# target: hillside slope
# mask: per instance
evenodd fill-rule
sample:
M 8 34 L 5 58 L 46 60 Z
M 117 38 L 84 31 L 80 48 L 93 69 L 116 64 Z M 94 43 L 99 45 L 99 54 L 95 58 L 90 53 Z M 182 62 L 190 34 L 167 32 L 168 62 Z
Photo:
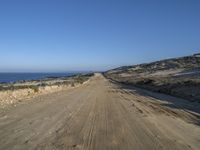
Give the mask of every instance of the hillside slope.
M 194 55 L 182 57 L 163 60 L 158 61 L 154 62 L 130 66 L 125 66 L 108 71 L 104 73 L 105 77 L 119 82 L 133 85 L 137 86 L 154 91 L 169 94 L 175 96 L 184 98 L 192 101 L 196 101 L 200 102 L 200 54 L 194 54 Z

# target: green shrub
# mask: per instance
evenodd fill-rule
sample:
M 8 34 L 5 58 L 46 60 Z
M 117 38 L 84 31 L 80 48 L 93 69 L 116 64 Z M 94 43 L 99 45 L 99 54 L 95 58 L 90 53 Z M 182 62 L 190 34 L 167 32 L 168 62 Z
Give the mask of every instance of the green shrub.
M 39 92 L 39 87 L 37 86 L 31 86 L 30 88 L 34 90 L 35 93 Z

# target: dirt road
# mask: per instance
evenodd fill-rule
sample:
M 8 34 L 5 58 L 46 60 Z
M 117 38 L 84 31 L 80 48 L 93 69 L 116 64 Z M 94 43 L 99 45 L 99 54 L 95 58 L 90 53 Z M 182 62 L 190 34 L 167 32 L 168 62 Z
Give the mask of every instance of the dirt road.
M 48 150 L 55 149 L 64 149 L 68 150 L 72 149 L 83 150 L 159 150 L 163 149 L 170 150 L 200 149 L 200 134 L 199 113 L 200 109 L 199 105 L 167 96 L 153 93 L 139 89 L 119 86 L 109 81 L 99 74 L 96 74 L 89 82 L 77 88 L 60 92 L 39 96 L 28 101 L 23 101 L 14 107 L 12 107 L 0 113 L 0 150 L 10 150 L 17 149 L 21 150 L 34 149 L 44 149 Z

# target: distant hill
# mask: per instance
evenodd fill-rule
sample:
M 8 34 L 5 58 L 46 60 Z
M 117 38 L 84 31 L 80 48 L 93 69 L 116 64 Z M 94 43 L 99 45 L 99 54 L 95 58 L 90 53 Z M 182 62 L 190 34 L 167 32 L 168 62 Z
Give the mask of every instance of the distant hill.
M 191 56 L 187 56 L 183 57 L 169 59 L 157 61 L 149 63 L 139 64 L 140 65 L 126 66 L 121 67 L 111 70 L 110 70 L 106 73 L 119 72 L 117 73 L 127 72 L 131 73 L 132 72 L 136 73 L 149 72 L 154 72 L 163 70 L 176 69 L 182 69 L 186 70 L 191 69 L 199 69 L 200 67 L 200 52 L 199 54 L 195 54 Z
M 114 69 L 108 71 L 104 73 L 105 77 L 109 78 L 116 81 L 137 86 L 147 89 L 172 95 L 185 98 L 194 101 L 200 101 L 200 53 L 194 55 L 168 59 L 153 62 L 129 66 L 124 66 Z

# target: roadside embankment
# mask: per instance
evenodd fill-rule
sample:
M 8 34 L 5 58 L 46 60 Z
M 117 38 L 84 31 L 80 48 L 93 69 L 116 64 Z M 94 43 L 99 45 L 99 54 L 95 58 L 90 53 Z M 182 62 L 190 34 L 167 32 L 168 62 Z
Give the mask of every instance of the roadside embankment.
M 137 87 L 142 88 L 155 92 L 162 93 L 174 96 L 188 100 L 192 102 L 199 102 L 200 104 L 200 78 L 196 76 L 188 77 L 136 77 L 138 78 L 130 77 L 122 77 L 119 75 L 114 75 L 104 74 L 105 77 L 114 81 L 124 84 L 131 85 Z
M 110 70 L 104 72 L 104 76 L 107 78 L 118 82 L 135 86 L 156 92 L 162 93 L 182 98 L 194 102 L 200 102 L 200 58 L 198 54 L 193 54 L 195 55 L 181 57 L 173 58 L 152 62 L 129 66 L 124 66 Z
M 17 102 L 27 99 L 31 98 L 38 95 L 50 93 L 59 91 L 69 89 L 80 86 L 81 85 L 87 82 L 93 74 L 87 74 L 85 75 L 77 75 L 69 77 L 61 78 L 50 78 L 42 80 L 38 80 L 21 82 L 11 83 L 5 84 L 1 84 L 0 87 L 0 108 L 5 108 L 7 105 L 14 104 Z

